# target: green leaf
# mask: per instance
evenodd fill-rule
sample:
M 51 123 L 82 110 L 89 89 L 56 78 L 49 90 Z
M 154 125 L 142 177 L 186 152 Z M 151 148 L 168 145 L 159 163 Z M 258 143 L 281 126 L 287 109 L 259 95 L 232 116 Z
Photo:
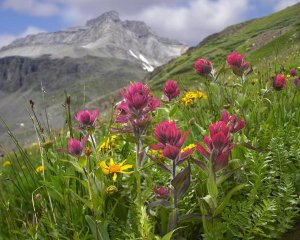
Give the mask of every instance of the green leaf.
M 241 189 L 245 187 L 245 184 L 241 184 L 239 185 L 238 185 L 229 191 L 224 198 L 222 202 L 216 209 L 214 213 L 214 217 L 215 216 L 221 213 L 223 209 L 227 206 L 233 194 L 241 190 Z
M 82 168 L 86 167 L 87 163 L 87 157 L 84 155 L 82 156 L 78 159 L 78 162 L 81 168 L 82 166 Z
M 150 209 L 154 207 L 161 206 L 166 208 L 170 207 L 170 203 L 167 201 L 163 199 L 160 199 L 149 203 L 148 206 L 149 210 Z
M 177 112 L 178 108 L 179 107 L 175 106 L 172 108 L 171 109 L 169 113 L 169 117 L 173 117 L 176 112 Z
M 91 230 L 93 234 L 94 238 L 94 239 L 105 240 L 110 240 L 109 236 L 104 224 L 102 223 L 97 223 L 97 226 L 91 216 L 87 215 L 86 214 L 85 218 L 88 223 Z
M 177 225 L 178 213 L 177 209 L 173 209 L 170 213 L 169 215 L 168 222 L 168 231 L 171 231 L 175 229 Z
M 184 195 L 184 194 L 187 190 L 190 184 L 190 175 L 191 169 L 190 164 L 189 166 L 185 168 L 182 172 L 178 173 L 175 177 L 171 182 L 172 186 L 177 190 L 178 197 L 180 197 Z
M 241 169 L 242 166 L 239 167 L 234 169 L 226 173 L 225 174 L 218 177 L 217 176 L 216 184 L 219 185 L 222 183 L 234 174 L 237 170 Z
M 213 198 L 211 199 L 216 199 L 218 195 L 218 191 L 216 182 L 214 173 L 212 172 L 210 172 L 207 180 L 207 188 L 209 195 Z
M 180 224 L 190 222 L 198 222 L 202 221 L 202 215 L 200 214 L 194 213 L 189 214 L 183 215 L 179 217 L 179 222 Z
M 163 237 L 161 240 L 170 240 L 174 232 L 182 228 L 185 228 L 183 227 L 179 227 L 169 232 L 165 235 Z

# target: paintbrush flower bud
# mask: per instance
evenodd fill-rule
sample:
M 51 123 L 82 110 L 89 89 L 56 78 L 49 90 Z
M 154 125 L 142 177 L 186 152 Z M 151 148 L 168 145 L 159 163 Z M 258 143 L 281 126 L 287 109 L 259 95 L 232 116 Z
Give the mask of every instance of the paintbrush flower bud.
M 180 89 L 178 87 L 176 82 L 172 80 L 168 80 L 165 84 L 163 91 L 163 92 L 166 96 L 168 99 L 168 101 L 170 101 L 178 96 L 179 96 L 180 93 Z
M 202 75 L 207 75 L 211 73 L 212 71 L 212 66 L 211 62 L 205 59 L 200 59 L 196 60 L 194 64 L 194 68 L 197 74 Z
M 273 85 L 274 89 L 278 91 L 282 90 L 285 86 L 286 84 L 286 80 L 284 76 L 280 74 L 276 75 L 273 79 Z

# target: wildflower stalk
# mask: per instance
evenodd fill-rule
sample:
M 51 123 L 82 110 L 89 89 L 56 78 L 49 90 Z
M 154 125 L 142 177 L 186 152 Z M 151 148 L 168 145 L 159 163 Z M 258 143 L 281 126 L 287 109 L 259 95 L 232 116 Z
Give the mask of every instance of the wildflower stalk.
M 142 142 L 139 134 L 135 134 L 137 142 L 136 145 L 136 161 L 135 168 L 134 168 L 136 180 L 137 194 L 138 205 L 141 206 L 142 202 L 141 193 L 141 178 L 139 170 L 142 161 L 141 157 L 141 154 Z
M 173 197 L 174 213 L 175 211 L 174 216 L 174 220 L 173 218 L 174 224 L 174 229 L 177 225 L 177 207 L 178 209 L 177 202 L 178 198 L 177 193 L 177 191 L 175 187 L 173 187 Z M 172 163 L 172 180 L 175 179 L 176 175 L 176 164 L 179 154 L 176 159 Z
M 70 137 L 73 138 L 73 131 L 71 119 L 72 119 L 71 116 L 71 112 L 70 108 L 71 98 L 67 93 L 65 90 L 65 94 L 66 98 L 65 101 L 66 115 L 67 113 L 66 119 L 67 117 L 67 122 L 70 134 Z
M 177 191 L 175 187 L 173 187 L 173 197 L 174 209 L 177 209 Z M 177 160 L 174 160 L 172 163 L 172 181 L 176 176 L 176 162 Z M 178 159 L 178 157 L 176 158 Z
M 213 168 L 213 164 L 212 164 L 214 161 L 214 157 L 215 159 L 216 155 L 213 150 L 213 153 L 211 154 L 211 158 L 208 164 L 208 170 L 209 170 L 208 174 L 207 185 L 207 189 L 212 201 L 212 204 L 211 209 L 213 213 L 217 206 L 217 200 L 218 192 L 216 180 L 215 172 Z

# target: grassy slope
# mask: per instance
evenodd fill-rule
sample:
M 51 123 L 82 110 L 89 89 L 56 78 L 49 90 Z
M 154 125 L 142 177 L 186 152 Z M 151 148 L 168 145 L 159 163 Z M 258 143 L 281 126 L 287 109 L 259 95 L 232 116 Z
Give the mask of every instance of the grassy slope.
M 160 88 L 163 83 L 168 79 L 174 79 L 180 81 L 183 86 L 187 82 L 192 85 L 200 79 L 194 73 L 193 64 L 196 59 L 201 58 L 206 58 L 212 61 L 215 66 L 220 66 L 226 58 L 226 55 L 234 50 L 236 50 L 244 54 L 247 62 L 248 60 L 253 65 L 258 64 L 263 58 L 274 57 L 274 55 L 292 48 L 299 49 L 300 31 L 300 3 L 273 14 L 262 18 L 253 20 L 226 28 L 225 30 L 221 32 L 208 37 L 201 42 L 194 48 L 189 49 L 186 53 L 170 62 L 166 65 L 156 71 L 149 77 L 150 83 L 153 87 Z M 252 45 L 257 42 L 256 47 Z

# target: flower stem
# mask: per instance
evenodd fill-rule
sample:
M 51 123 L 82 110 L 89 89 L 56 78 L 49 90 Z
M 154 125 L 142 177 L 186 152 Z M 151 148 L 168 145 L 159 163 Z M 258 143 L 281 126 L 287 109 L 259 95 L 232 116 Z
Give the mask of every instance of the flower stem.
M 140 207 L 142 203 L 141 192 L 141 178 L 139 170 L 141 163 L 141 155 L 140 153 L 142 145 L 142 142 L 139 135 L 136 135 L 136 141 L 137 139 L 136 148 L 136 157 L 135 172 L 136 182 L 137 192 L 137 196 L 138 204 Z
M 178 221 L 177 214 L 177 207 L 178 209 L 177 202 L 178 198 L 177 193 L 177 191 L 175 187 L 173 187 L 173 196 L 174 212 L 173 225 L 174 229 L 176 228 L 177 224 L 177 219 Z M 177 159 L 175 160 L 173 160 L 172 167 L 172 181 L 176 176 L 176 165 Z

